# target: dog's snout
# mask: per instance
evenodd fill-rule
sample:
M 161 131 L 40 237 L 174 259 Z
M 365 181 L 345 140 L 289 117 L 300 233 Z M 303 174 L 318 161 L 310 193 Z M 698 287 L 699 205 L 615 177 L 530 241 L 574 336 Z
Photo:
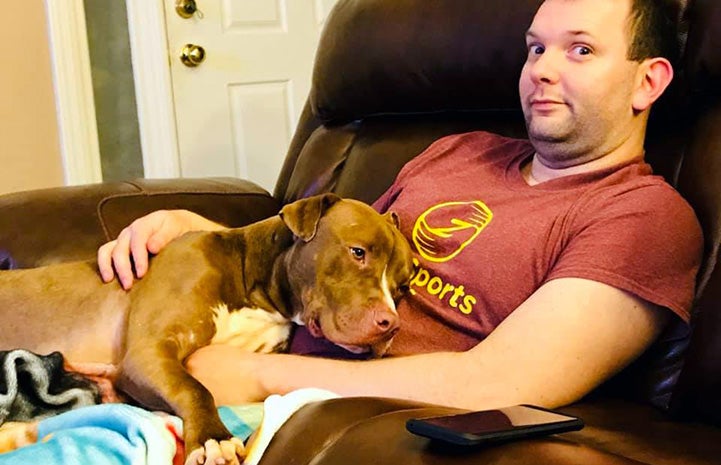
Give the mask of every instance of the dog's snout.
M 396 330 L 399 326 L 399 322 L 398 315 L 394 313 L 387 311 L 377 311 L 375 317 L 375 324 L 377 328 L 380 332 L 384 333 Z
M 378 327 L 384 330 L 385 330 L 389 327 L 391 323 L 389 318 L 383 318 L 377 319 L 376 323 Z

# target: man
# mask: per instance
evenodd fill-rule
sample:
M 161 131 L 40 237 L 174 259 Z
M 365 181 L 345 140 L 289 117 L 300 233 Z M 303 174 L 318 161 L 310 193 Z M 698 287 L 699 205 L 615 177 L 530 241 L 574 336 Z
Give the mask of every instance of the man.
M 409 295 L 398 305 L 404 324 L 391 349 L 397 357 L 359 362 L 278 354 L 272 355 L 246 354 L 227 346 L 209 346 L 188 359 L 188 369 L 210 389 L 219 404 L 237 404 L 308 386 L 325 388 L 342 395 L 381 395 L 477 409 L 525 403 L 554 407 L 573 402 L 630 363 L 654 341 L 671 318 L 687 320 L 701 251 L 701 231 L 690 207 L 643 162 L 643 144 L 650 107 L 673 79 L 672 65 L 655 39 L 674 35 L 656 35 L 663 26 L 658 0 L 546 0 L 540 7 L 526 35 L 528 58 L 520 77 L 519 90 L 530 141 L 511 140 L 483 132 L 445 137 L 406 165 L 392 186 L 375 204 L 380 211 L 391 208 L 400 214 L 405 235 L 415 244 L 420 271 Z M 133 256 L 138 277 L 146 273 L 148 251 L 154 253 L 175 236 L 192 229 L 215 229 L 223 227 L 186 211 L 157 212 L 137 221 L 97 252 L 103 280 L 113 280 L 113 268 L 126 289 L 133 279 L 129 256 Z M 434 228 L 445 221 L 471 228 L 473 239 L 446 244 Z

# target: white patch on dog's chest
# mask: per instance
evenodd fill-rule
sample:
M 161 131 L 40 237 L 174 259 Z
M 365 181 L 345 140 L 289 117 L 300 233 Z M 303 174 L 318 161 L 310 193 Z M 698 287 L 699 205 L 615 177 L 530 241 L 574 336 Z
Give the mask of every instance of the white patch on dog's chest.
M 225 303 L 213 308 L 216 332 L 210 344 L 226 344 L 241 348 L 247 351 L 265 353 L 276 352 L 286 348 L 289 340 L 291 329 L 291 322 L 278 312 L 255 308 L 246 308 L 230 311 Z

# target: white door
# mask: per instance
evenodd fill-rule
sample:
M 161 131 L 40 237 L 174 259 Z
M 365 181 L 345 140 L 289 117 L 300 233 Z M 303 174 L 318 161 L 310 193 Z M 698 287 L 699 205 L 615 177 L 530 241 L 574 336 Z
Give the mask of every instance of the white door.
M 323 22 L 336 0 L 195 0 L 198 12 L 190 18 L 182 18 L 176 10 L 176 0 L 164 0 L 173 97 L 178 141 L 180 175 L 184 177 L 234 176 L 251 180 L 272 191 L 309 89 L 314 54 Z M 205 59 L 194 67 L 188 67 L 181 59 L 183 48 L 189 44 L 202 47 Z

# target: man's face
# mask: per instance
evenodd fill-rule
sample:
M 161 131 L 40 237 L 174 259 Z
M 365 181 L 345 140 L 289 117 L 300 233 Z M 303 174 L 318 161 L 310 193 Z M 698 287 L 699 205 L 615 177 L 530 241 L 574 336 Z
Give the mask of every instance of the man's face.
M 554 168 L 562 168 L 593 160 L 621 145 L 634 131 L 632 98 L 637 79 L 639 64 L 626 59 L 629 42 L 628 20 L 631 0 L 547 0 L 540 7 L 526 36 L 528 56 L 519 81 L 520 96 L 530 139 L 547 165 Z

